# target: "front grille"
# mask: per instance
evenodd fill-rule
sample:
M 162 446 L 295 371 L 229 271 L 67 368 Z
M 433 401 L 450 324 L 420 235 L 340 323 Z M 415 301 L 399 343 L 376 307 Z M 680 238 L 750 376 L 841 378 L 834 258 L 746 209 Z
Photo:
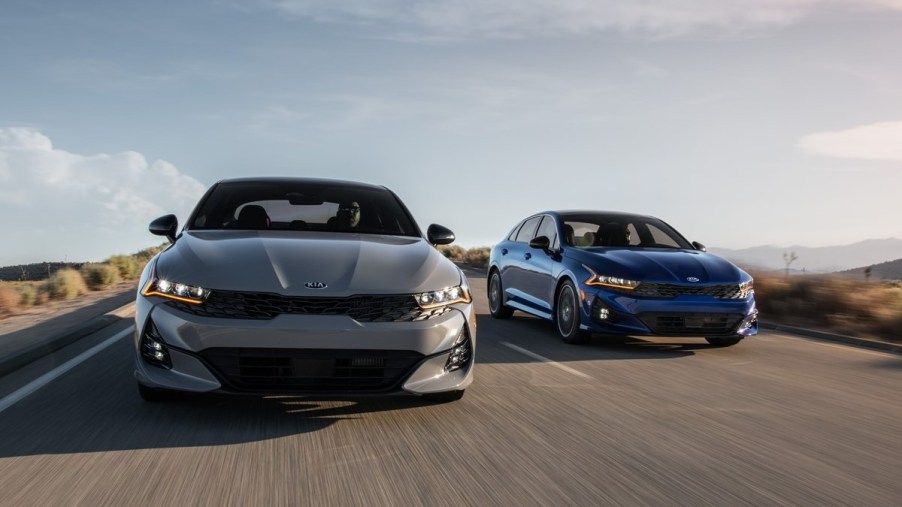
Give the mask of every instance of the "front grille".
M 684 295 L 707 296 L 722 299 L 739 299 L 741 296 L 741 290 L 738 284 L 704 285 L 685 285 L 658 283 L 648 283 L 642 282 L 632 293 L 637 296 L 646 297 L 652 297 L 671 298 Z
M 659 312 L 646 312 L 638 315 L 640 319 L 654 334 L 671 335 L 711 336 L 732 334 L 742 319 L 743 315 L 737 314 L 711 313 L 681 313 Z
M 422 310 L 411 295 L 355 296 L 340 298 L 292 297 L 269 293 L 236 292 L 228 291 L 213 291 L 203 304 L 197 305 L 168 300 L 167 304 L 178 309 L 198 316 L 224 318 L 243 319 L 268 320 L 283 314 L 306 315 L 346 315 L 360 322 L 405 322 L 425 320 L 442 314 L 450 310 L 449 306 L 428 310 Z
M 396 387 L 423 358 L 422 354 L 412 351 L 295 349 L 211 348 L 201 352 L 200 356 L 232 387 L 238 390 L 261 392 L 386 392 Z

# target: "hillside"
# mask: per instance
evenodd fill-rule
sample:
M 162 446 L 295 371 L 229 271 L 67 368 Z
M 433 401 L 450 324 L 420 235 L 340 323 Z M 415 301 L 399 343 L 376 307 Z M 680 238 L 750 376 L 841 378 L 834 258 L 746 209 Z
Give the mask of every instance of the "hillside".
M 902 258 L 895 260 L 869 266 L 864 266 L 850 270 L 842 271 L 841 274 L 861 279 L 865 279 L 865 270 L 869 267 L 871 268 L 870 280 L 902 280 Z
M 53 273 L 63 268 L 79 269 L 84 263 L 43 262 L 45 263 L 35 263 L 23 265 L 0 267 L 0 280 L 5 281 L 35 281 L 47 279 Z
M 769 270 L 781 270 L 785 268 L 783 257 L 784 252 L 795 252 L 798 259 L 791 264 L 793 271 L 804 271 L 808 273 L 823 273 L 850 270 L 883 263 L 902 258 L 902 238 L 868 240 L 848 245 L 821 247 L 812 247 L 796 246 L 782 247 L 770 245 L 735 250 L 713 247 L 709 249 L 710 252 L 742 265 Z

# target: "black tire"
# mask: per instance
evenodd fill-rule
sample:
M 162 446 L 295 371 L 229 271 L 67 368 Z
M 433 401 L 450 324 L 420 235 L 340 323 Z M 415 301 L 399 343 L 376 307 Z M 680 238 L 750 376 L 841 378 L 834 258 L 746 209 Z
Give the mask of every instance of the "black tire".
M 487 294 L 490 312 L 493 317 L 499 319 L 508 319 L 513 315 L 514 310 L 508 307 L 503 304 L 503 288 L 499 271 L 493 270 L 490 275 L 487 287 Z
M 172 400 L 177 396 L 177 393 L 171 390 L 151 388 L 140 383 L 137 383 L 139 396 L 145 401 L 150 402 L 160 402 Z
M 705 337 L 709 344 L 715 347 L 726 347 L 733 346 L 739 343 L 744 338 L 738 337 L 721 338 L 719 337 Z
M 463 397 L 465 390 L 458 390 L 454 391 L 450 391 L 438 393 L 425 394 L 421 398 L 433 403 L 447 403 L 460 400 Z
M 559 333 L 565 343 L 572 344 L 582 344 L 587 342 L 590 337 L 590 333 L 580 329 L 580 321 L 579 300 L 577 291 L 573 283 L 568 280 L 562 284 L 558 291 L 556 296 L 555 313 L 555 322 Z

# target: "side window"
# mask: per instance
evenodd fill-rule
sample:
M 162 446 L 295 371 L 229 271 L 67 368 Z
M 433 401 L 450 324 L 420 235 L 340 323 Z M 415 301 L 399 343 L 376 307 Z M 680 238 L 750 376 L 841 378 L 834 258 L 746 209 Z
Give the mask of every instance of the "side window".
M 516 238 L 520 229 L 522 228 L 523 222 L 520 222 L 513 228 L 511 232 L 507 238 L 507 240 L 512 241 L 516 241 Z
M 519 231 L 516 237 L 515 241 L 522 243 L 527 243 L 535 236 L 535 232 L 539 223 L 541 216 L 537 217 L 534 217 L 526 221 Z
M 627 225 L 627 230 L 629 234 L 629 246 L 635 246 L 640 244 L 641 240 L 634 224 L 631 223 Z
M 549 246 L 554 249 L 557 237 L 555 221 L 552 217 L 545 215 L 534 237 L 545 236 L 549 239 Z
M 676 241 L 667 234 L 655 226 L 651 224 L 647 224 L 647 227 L 652 236 L 653 239 L 656 244 L 667 246 L 669 247 L 680 248 Z

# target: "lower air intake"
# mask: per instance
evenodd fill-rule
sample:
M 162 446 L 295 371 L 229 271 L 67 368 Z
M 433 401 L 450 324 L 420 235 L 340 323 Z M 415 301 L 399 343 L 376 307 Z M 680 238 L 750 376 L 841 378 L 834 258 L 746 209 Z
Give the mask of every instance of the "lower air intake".
M 361 350 L 212 348 L 204 351 L 199 355 L 228 383 L 237 390 L 266 392 L 385 392 L 395 388 L 423 358 L 422 354 L 411 351 L 383 351 Z
M 658 313 L 645 313 L 639 314 L 639 318 L 654 334 L 669 335 L 698 336 L 707 336 L 730 335 L 734 333 L 743 316 L 739 314 L 709 313 L 675 313 L 662 312 Z

